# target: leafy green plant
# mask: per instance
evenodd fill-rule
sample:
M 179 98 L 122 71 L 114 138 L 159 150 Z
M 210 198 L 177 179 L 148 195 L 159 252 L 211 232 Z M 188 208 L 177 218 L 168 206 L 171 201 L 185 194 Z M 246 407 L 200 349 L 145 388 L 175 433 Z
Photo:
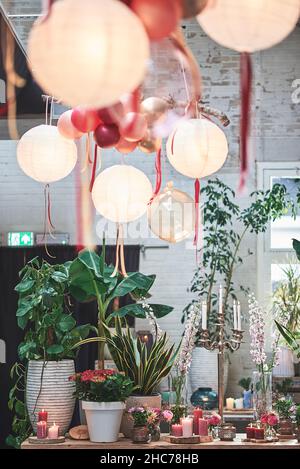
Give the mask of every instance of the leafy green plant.
M 77 258 L 71 263 L 69 268 L 70 278 L 70 293 L 79 301 L 85 302 L 96 299 L 98 307 L 98 336 L 104 340 L 99 341 L 98 353 L 99 367 L 104 368 L 104 351 L 106 335 L 106 328 L 114 317 L 125 318 L 128 314 L 136 317 L 145 318 L 146 314 L 142 304 L 137 303 L 125 306 L 112 313 L 109 312 L 109 308 L 115 298 L 124 296 L 129 293 L 134 300 L 138 300 L 149 297 L 149 291 L 155 280 L 155 275 L 147 275 L 137 272 L 130 273 L 125 277 L 118 273 L 113 277 L 114 266 L 108 266 L 105 262 L 105 245 L 103 245 L 102 254 L 100 257 L 94 252 L 88 250 L 80 252 Z M 162 317 L 171 312 L 174 308 L 164 305 L 150 304 L 151 307 L 156 317 Z
M 274 184 L 271 190 L 265 191 L 256 191 L 249 195 L 252 201 L 249 207 L 242 209 L 237 205 L 235 191 L 217 178 L 209 181 L 201 190 L 201 194 L 204 200 L 204 240 L 201 252 L 201 263 L 192 280 L 191 291 L 197 294 L 199 298 L 207 301 L 208 327 L 210 331 L 214 333 L 217 314 L 217 294 L 216 287 L 220 282 L 225 285 L 224 308 L 227 324 L 232 324 L 232 313 L 231 300 L 236 298 L 236 291 L 249 292 L 246 285 L 236 285 L 234 278 L 235 271 L 243 262 L 244 258 L 240 255 L 240 249 L 247 233 L 259 234 L 266 231 L 269 222 L 277 219 L 290 211 L 292 215 L 296 216 L 297 206 L 289 195 L 284 185 Z M 184 321 L 190 305 L 184 309 L 182 321 Z M 254 254 L 248 249 L 247 256 Z
M 287 419 L 291 419 L 295 414 L 295 409 L 294 402 L 290 399 L 284 399 L 284 398 L 276 401 L 274 405 L 274 409 L 276 410 L 280 418 Z
M 300 357 L 300 347 L 299 343 L 300 335 L 299 333 L 293 333 L 286 327 L 282 324 L 275 320 L 275 323 L 280 333 L 292 351 L 296 354 L 299 359 Z
M 239 380 L 238 385 L 244 389 L 245 391 L 249 391 L 251 387 L 251 377 L 246 377 L 248 378 L 243 378 Z
M 284 322 L 287 328 L 293 333 L 294 333 L 300 330 L 300 278 L 298 273 L 296 267 L 291 264 L 285 269 L 283 269 L 286 278 L 280 283 L 273 294 L 273 301 L 274 315 L 280 322 Z

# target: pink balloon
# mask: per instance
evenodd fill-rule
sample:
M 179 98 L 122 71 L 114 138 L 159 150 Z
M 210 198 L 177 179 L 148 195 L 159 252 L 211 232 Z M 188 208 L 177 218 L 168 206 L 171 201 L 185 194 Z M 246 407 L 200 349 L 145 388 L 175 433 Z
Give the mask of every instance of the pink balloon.
M 108 148 L 112 147 L 116 145 L 120 139 L 120 135 L 118 127 L 114 124 L 109 125 L 105 124 L 101 124 L 95 129 L 94 134 L 94 138 L 98 146 L 102 148 Z
M 95 130 L 97 126 L 101 123 L 101 121 L 98 116 L 96 110 L 87 109 L 79 108 L 80 107 L 73 109 L 71 116 L 71 121 L 75 128 L 84 133 L 86 133 Z
M 135 142 L 129 141 L 121 137 L 119 141 L 115 147 L 120 153 L 125 154 L 131 153 L 136 148 L 137 144 L 137 142 Z
M 109 107 L 100 109 L 96 112 L 101 121 L 105 124 L 118 124 L 123 117 L 124 115 L 124 108 L 122 103 L 120 102 L 119 102 Z
M 62 136 L 68 139 L 76 139 L 80 138 L 83 134 L 83 133 L 75 128 L 71 120 L 72 110 L 68 110 L 61 115 L 58 120 L 57 125 L 58 130 Z
M 137 141 L 141 140 L 144 136 L 147 130 L 147 122 L 145 118 L 142 114 L 133 112 L 128 112 L 122 120 L 120 126 L 120 132 L 123 138 L 129 141 Z

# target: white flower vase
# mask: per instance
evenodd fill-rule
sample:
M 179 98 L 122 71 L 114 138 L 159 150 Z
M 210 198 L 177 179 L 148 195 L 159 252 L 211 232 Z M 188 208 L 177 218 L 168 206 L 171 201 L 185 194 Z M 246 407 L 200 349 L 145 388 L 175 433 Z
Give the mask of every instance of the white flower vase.
M 117 441 L 120 429 L 121 422 L 125 405 L 123 402 L 98 402 L 82 401 L 82 408 L 85 412 L 87 423 L 90 441 L 102 443 Z

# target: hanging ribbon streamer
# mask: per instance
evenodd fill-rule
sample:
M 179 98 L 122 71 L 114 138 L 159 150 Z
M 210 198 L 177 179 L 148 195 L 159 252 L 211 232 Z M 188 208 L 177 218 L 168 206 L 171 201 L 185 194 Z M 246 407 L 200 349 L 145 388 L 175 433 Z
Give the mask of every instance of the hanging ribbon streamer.
M 200 190 L 200 183 L 199 179 L 196 179 L 195 182 L 194 186 L 195 192 L 195 225 L 194 242 L 194 246 L 196 246 L 196 252 L 198 247 L 199 231 L 199 210 Z
M 159 194 L 161 187 L 162 180 L 161 161 L 161 147 L 157 150 L 155 163 L 156 177 L 156 184 L 154 192 L 149 202 L 149 205 L 151 205 L 155 197 Z
M 115 277 L 118 273 L 119 272 L 119 268 L 121 268 L 121 273 L 124 277 L 128 277 L 128 275 L 126 271 L 125 261 L 124 250 L 124 246 L 123 229 L 122 224 L 117 223 L 117 228 L 116 249 L 116 256 L 115 267 L 113 273 L 112 272 L 111 277 Z
M 49 17 L 50 16 L 52 7 L 55 0 L 44 0 L 43 5 L 44 3 L 44 15 L 41 19 L 40 21 L 42 22 L 46 21 Z
M 52 222 L 51 213 L 51 205 L 50 188 L 49 184 L 46 184 L 44 188 L 44 230 L 43 237 L 45 250 L 47 254 L 50 258 L 55 258 L 55 256 L 51 255 L 48 250 L 46 238 L 47 234 L 49 234 L 54 240 L 53 232 L 51 231 L 55 229 L 55 228 Z
M 92 170 L 91 179 L 89 189 L 90 192 L 92 192 L 93 187 L 96 175 L 97 163 L 98 150 L 98 146 L 99 145 L 95 144 L 94 149 L 94 158 Z
M 251 57 L 249 53 L 242 53 L 240 56 L 240 81 L 241 103 L 240 137 L 240 171 L 239 192 L 243 191 L 245 187 L 248 170 L 248 143 L 251 121 L 251 99 L 252 77 L 252 70 Z

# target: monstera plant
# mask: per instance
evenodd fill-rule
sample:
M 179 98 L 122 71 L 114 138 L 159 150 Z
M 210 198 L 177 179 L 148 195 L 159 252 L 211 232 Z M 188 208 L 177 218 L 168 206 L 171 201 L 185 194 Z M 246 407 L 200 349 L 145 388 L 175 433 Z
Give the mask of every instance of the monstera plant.
M 135 301 L 150 297 L 149 291 L 155 280 L 155 275 L 145 275 L 139 272 L 132 272 L 126 277 L 117 272 L 114 276 L 114 267 L 105 263 L 105 245 L 103 245 L 102 253 L 99 257 L 95 252 L 89 250 L 81 251 L 76 259 L 70 263 L 69 267 L 70 285 L 70 292 L 79 302 L 85 302 L 93 300 L 97 300 L 98 312 L 98 337 L 104 339 L 99 341 L 98 350 L 98 359 L 100 368 L 104 368 L 104 352 L 106 335 L 105 330 L 115 316 L 122 318 L 129 315 L 141 318 L 146 318 L 146 313 L 142 304 L 134 303 L 123 307 L 111 313 L 109 309 L 115 299 L 130 294 Z M 152 311 L 157 318 L 163 317 L 172 311 L 173 307 L 157 304 L 151 304 Z

